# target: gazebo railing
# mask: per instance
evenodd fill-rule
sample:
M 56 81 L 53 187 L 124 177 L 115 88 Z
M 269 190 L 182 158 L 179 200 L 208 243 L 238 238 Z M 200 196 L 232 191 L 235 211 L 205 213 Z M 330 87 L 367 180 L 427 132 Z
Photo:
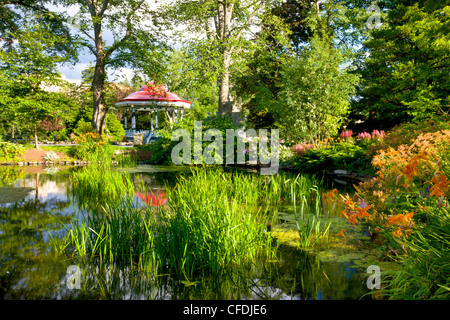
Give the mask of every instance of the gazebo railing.
M 126 130 L 125 132 L 125 136 L 128 138 L 132 139 L 134 138 L 134 134 L 138 133 L 139 134 L 143 134 L 143 142 L 144 144 L 148 144 L 152 138 L 160 136 L 157 131 L 145 130 Z

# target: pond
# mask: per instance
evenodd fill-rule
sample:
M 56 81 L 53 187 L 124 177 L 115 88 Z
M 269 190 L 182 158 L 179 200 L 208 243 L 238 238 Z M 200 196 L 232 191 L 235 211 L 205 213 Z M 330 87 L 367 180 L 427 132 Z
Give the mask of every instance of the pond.
M 161 300 L 198 299 L 202 300 L 235 299 L 281 299 L 285 300 L 324 299 L 370 299 L 362 268 L 355 265 L 354 261 L 333 256 L 331 251 L 320 254 L 301 250 L 289 245 L 280 246 L 277 260 L 261 262 L 251 268 L 234 268 L 225 270 L 218 276 L 212 277 L 207 273 L 199 273 L 195 279 L 186 279 L 183 275 L 165 274 L 155 276 L 148 272 L 129 267 L 99 266 L 93 263 L 78 264 L 70 255 L 57 253 L 52 244 L 52 237 L 64 237 L 72 219 L 83 211 L 82 206 L 69 191 L 69 181 L 71 173 L 76 167 L 47 168 L 41 167 L 0 167 L 0 299 L 152 299 Z M 144 183 L 147 189 L 153 191 L 153 197 L 136 192 L 133 200 L 153 206 L 165 205 L 165 186 L 175 186 L 179 175 L 189 174 L 189 168 L 159 167 L 144 165 L 128 170 L 135 183 Z M 73 268 L 78 272 L 80 287 L 73 288 L 67 280 L 74 275 Z M 283 215 L 289 215 L 289 208 L 279 208 Z

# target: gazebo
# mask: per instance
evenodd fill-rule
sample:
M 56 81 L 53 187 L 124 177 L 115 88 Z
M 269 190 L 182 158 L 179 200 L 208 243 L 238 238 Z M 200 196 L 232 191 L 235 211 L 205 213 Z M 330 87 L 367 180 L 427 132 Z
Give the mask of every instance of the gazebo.
M 148 143 L 152 137 L 158 136 L 158 112 L 161 111 L 165 112 L 171 126 L 179 117 L 182 121 L 184 109 L 189 109 L 191 106 L 191 102 L 181 99 L 175 94 L 170 92 L 162 85 L 156 86 L 153 80 L 146 85 L 142 86 L 137 92 L 132 93 L 122 100 L 118 101 L 115 105 L 124 108 L 124 124 L 125 134 L 127 138 L 134 138 L 134 134 L 143 134 L 143 144 Z M 150 130 L 136 130 L 136 111 L 148 111 L 151 116 L 151 125 Z M 127 115 L 129 109 L 131 112 L 131 130 L 128 130 Z

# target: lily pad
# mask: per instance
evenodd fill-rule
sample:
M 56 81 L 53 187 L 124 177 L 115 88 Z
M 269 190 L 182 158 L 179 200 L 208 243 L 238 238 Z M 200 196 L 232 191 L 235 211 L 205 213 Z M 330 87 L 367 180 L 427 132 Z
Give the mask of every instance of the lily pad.
M 21 200 L 25 198 L 34 190 L 36 189 L 32 188 L 19 188 L 3 187 L 1 188 L 0 189 L 0 203 L 13 203 L 17 201 Z

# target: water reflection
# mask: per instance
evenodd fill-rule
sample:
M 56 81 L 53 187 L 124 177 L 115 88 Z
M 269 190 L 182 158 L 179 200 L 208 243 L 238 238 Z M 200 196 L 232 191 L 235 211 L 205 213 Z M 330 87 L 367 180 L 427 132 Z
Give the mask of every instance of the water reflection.
M 173 274 L 156 276 L 149 271 L 126 268 L 115 268 L 109 264 L 103 266 L 75 261 L 68 255 L 57 255 L 51 240 L 64 238 L 66 231 L 62 224 L 69 225 L 73 217 L 80 212 L 80 205 L 67 192 L 70 174 L 73 169 L 69 169 L 47 172 L 42 168 L 33 168 L 30 173 L 23 170 L 0 171 L 1 185 L 17 188 L 33 188 L 24 199 L 0 204 L 0 299 L 183 299 L 358 299 L 368 291 L 355 269 L 345 264 L 319 261 L 313 254 L 284 247 L 280 252 L 277 261 L 262 263 L 238 269 L 234 268 L 224 269 L 220 275 L 214 278 L 199 271 L 193 279 L 186 279 L 181 275 Z M 165 171 L 160 168 L 156 172 L 147 167 L 145 172 L 132 172 L 133 182 L 146 192 L 136 192 L 135 199 L 149 205 L 164 205 L 166 200 L 164 185 L 176 186 L 178 173 L 170 170 Z M 69 290 L 66 283 L 68 278 L 67 269 L 70 265 L 78 265 L 82 271 L 81 281 L 82 289 Z

